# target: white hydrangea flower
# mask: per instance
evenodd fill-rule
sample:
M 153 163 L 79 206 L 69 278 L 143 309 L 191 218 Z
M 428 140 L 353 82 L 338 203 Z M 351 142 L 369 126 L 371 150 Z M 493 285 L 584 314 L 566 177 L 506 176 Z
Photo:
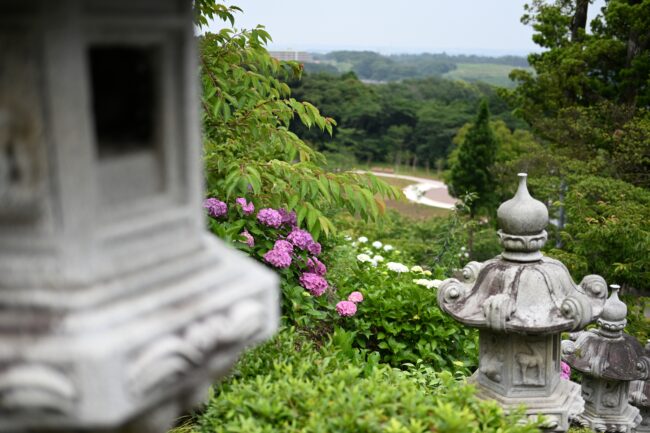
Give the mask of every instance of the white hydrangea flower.
M 411 270 L 411 272 L 419 273 L 423 273 L 424 271 L 422 267 L 418 265 L 414 266 L 412 266 L 410 270 Z
M 353 240 L 352 239 L 349 235 L 345 235 L 344 238 L 344 240 L 349 241 Z
M 461 246 L 461 251 L 465 251 L 466 249 L 467 248 L 463 246 L 462 248 Z
M 359 243 L 366 243 L 368 242 L 368 238 L 364 236 L 362 236 L 357 239 Z
M 469 253 L 465 252 L 464 255 L 466 258 L 469 258 Z
M 393 250 L 393 246 L 388 244 L 386 244 L 386 246 L 385 244 L 383 248 L 384 250 L 385 251 L 389 251 Z
M 426 271 L 423 271 L 423 274 L 426 276 L 431 276 L 432 274 L 432 272 L 428 270 L 424 270 Z
M 374 241 L 372 244 L 373 247 L 377 249 L 383 248 L 381 247 L 383 246 L 382 242 L 378 241 Z
M 395 262 L 388 262 L 386 265 L 388 269 L 394 272 L 401 273 L 405 273 L 409 272 L 409 268 L 403 264 Z
M 382 262 L 384 261 L 384 257 L 380 255 L 375 255 L 373 258 L 374 261 L 378 262 Z
M 426 279 L 415 279 L 412 281 L 416 284 L 429 288 L 429 289 L 434 288 L 439 288 L 440 285 L 442 281 L 436 279 L 432 280 Z
M 361 262 L 371 262 L 372 260 L 370 256 L 366 254 L 361 254 L 357 255 L 357 260 Z
M 376 261 L 373 259 L 371 259 L 369 263 L 372 263 L 370 264 L 374 267 L 377 267 L 378 265 L 377 261 Z

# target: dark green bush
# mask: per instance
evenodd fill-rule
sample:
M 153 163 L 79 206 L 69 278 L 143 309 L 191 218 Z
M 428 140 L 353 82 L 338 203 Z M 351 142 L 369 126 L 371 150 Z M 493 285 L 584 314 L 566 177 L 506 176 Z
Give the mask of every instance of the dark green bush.
M 473 389 L 457 381 L 448 373 L 429 373 L 436 380 L 427 379 L 428 386 L 422 386 L 413 376 L 425 374 L 415 370 L 409 374 L 379 363 L 377 354 L 351 349 L 352 336 L 339 330 L 328 343 L 319 348 L 292 330 L 285 330 L 278 337 L 261 347 L 246 354 L 237 366 L 236 374 L 215 389 L 206 409 L 198 418 L 193 431 L 204 433 L 237 432 L 253 433 L 262 432 L 319 432 L 380 432 L 497 433 L 530 433 L 539 431 L 533 426 L 517 424 L 518 414 L 506 416 L 494 402 L 477 400 L 473 395 Z

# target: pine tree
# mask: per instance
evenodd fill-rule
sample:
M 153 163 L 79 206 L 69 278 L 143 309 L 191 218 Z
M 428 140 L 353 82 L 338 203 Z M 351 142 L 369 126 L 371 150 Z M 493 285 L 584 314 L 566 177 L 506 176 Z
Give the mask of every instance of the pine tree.
M 478 197 L 469 204 L 471 218 L 475 217 L 479 212 L 492 214 L 495 207 L 495 183 L 491 171 L 495 161 L 497 150 L 497 141 L 490 125 L 490 116 L 487 101 L 483 100 L 480 105 L 475 123 L 471 126 L 459 148 L 457 161 L 451 168 L 449 183 L 451 194 L 456 197 L 469 193 L 476 193 Z

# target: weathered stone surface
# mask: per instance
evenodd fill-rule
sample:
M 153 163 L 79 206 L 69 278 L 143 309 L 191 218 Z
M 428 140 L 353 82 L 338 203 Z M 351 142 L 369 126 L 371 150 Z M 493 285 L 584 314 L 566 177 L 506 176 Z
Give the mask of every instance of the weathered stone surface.
M 618 432 L 631 433 L 641 420 L 639 410 L 628 403 L 630 382 L 634 380 L 647 380 L 650 367 L 650 359 L 644 357 L 643 348 L 637 340 L 623 332 L 626 323 L 627 307 L 617 297 L 618 286 L 613 286 L 612 294 L 606 303 L 596 329 L 571 334 L 572 340 L 562 341 L 563 357 L 570 366 L 584 375 L 582 381 L 582 396 L 585 401 L 585 411 L 576 417 L 577 422 L 598 432 Z
M 22 1 L 0 0 L 0 311 L 0 432 L 85 431 L 154 433 L 166 431 L 176 416 L 205 397 L 208 386 L 228 370 L 243 348 L 271 335 L 277 326 L 279 311 L 277 277 L 267 269 L 222 244 L 204 230 L 201 152 L 191 2 L 102 0 Z M 119 76 L 118 86 L 110 83 Z
M 480 396 L 497 400 L 508 410 L 525 403 L 529 415 L 546 415 L 549 420 L 547 431 L 567 432 L 570 419 L 582 412 L 583 406 L 579 385 L 560 379 L 560 365 L 561 355 L 560 332 L 581 329 L 601 315 L 607 291 L 605 280 L 595 275 L 585 277 L 579 286 L 575 284 L 565 266 L 559 261 L 545 257 L 539 251 L 546 241 L 545 228 L 548 222 L 548 213 L 544 204 L 532 198 L 526 189 L 526 174 L 520 174 L 520 183 L 516 196 L 499 207 L 498 217 L 501 228 L 499 235 L 504 251 L 500 256 L 481 264 L 472 261 L 462 272 L 463 281 L 451 278 L 443 282 L 438 292 L 438 303 L 443 310 L 462 323 L 480 329 L 479 371 L 473 377 L 478 386 Z

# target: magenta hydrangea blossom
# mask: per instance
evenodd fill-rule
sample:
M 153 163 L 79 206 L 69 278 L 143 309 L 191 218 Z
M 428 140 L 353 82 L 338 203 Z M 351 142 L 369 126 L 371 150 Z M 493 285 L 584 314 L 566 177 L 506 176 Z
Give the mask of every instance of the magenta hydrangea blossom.
M 355 304 L 358 303 L 362 302 L 364 299 L 362 293 L 361 293 L 357 291 L 353 291 L 348 297 L 348 301 L 355 303 Z
M 264 260 L 268 263 L 277 268 L 286 268 L 290 266 L 292 262 L 291 255 L 287 252 L 282 250 L 272 249 L 263 255 Z
M 279 228 L 282 223 L 282 218 L 280 214 L 277 210 L 269 208 L 264 208 L 259 211 L 257 217 L 258 221 L 267 226 L 274 228 Z
M 299 280 L 301 285 L 310 292 L 313 296 L 320 296 L 326 291 L 329 286 L 327 280 L 318 274 L 306 272 L 300 276 Z
M 295 211 L 287 212 L 287 210 L 283 208 L 279 209 L 279 211 L 282 217 L 282 224 L 286 224 L 291 226 L 293 227 L 297 226 L 297 216 Z
M 310 273 L 314 273 L 318 275 L 323 276 L 327 273 L 327 269 L 326 266 L 315 257 L 314 257 L 307 259 L 307 268 Z
M 293 251 L 293 245 L 289 242 L 285 240 L 277 240 L 274 245 L 273 249 L 284 251 L 288 253 L 292 253 Z
M 561 361 L 561 373 L 560 375 L 562 379 L 568 380 L 570 379 L 571 369 L 569 365 L 566 362 L 562 361 Z
M 317 242 L 311 242 L 313 243 L 309 244 L 307 250 L 308 248 L 309 253 L 315 256 L 319 255 L 321 252 L 321 244 Z
M 287 240 L 300 249 L 305 250 L 314 242 L 312 237 L 310 233 L 304 230 L 296 228 L 288 235 Z
M 245 198 L 241 197 L 236 199 L 236 203 L 240 205 L 244 214 L 249 215 L 253 213 L 255 208 L 252 202 L 248 203 L 247 202 Z
M 208 198 L 203 201 L 203 207 L 208 210 L 209 215 L 215 218 L 221 217 L 227 213 L 227 204 L 215 198 Z
M 252 248 L 255 244 L 255 242 L 253 236 L 246 230 L 245 230 L 239 235 L 245 238 L 245 241 L 244 241 L 248 246 Z
M 337 302 L 336 309 L 339 315 L 343 317 L 350 317 L 355 315 L 357 311 L 357 307 L 355 303 L 350 301 L 344 301 Z

